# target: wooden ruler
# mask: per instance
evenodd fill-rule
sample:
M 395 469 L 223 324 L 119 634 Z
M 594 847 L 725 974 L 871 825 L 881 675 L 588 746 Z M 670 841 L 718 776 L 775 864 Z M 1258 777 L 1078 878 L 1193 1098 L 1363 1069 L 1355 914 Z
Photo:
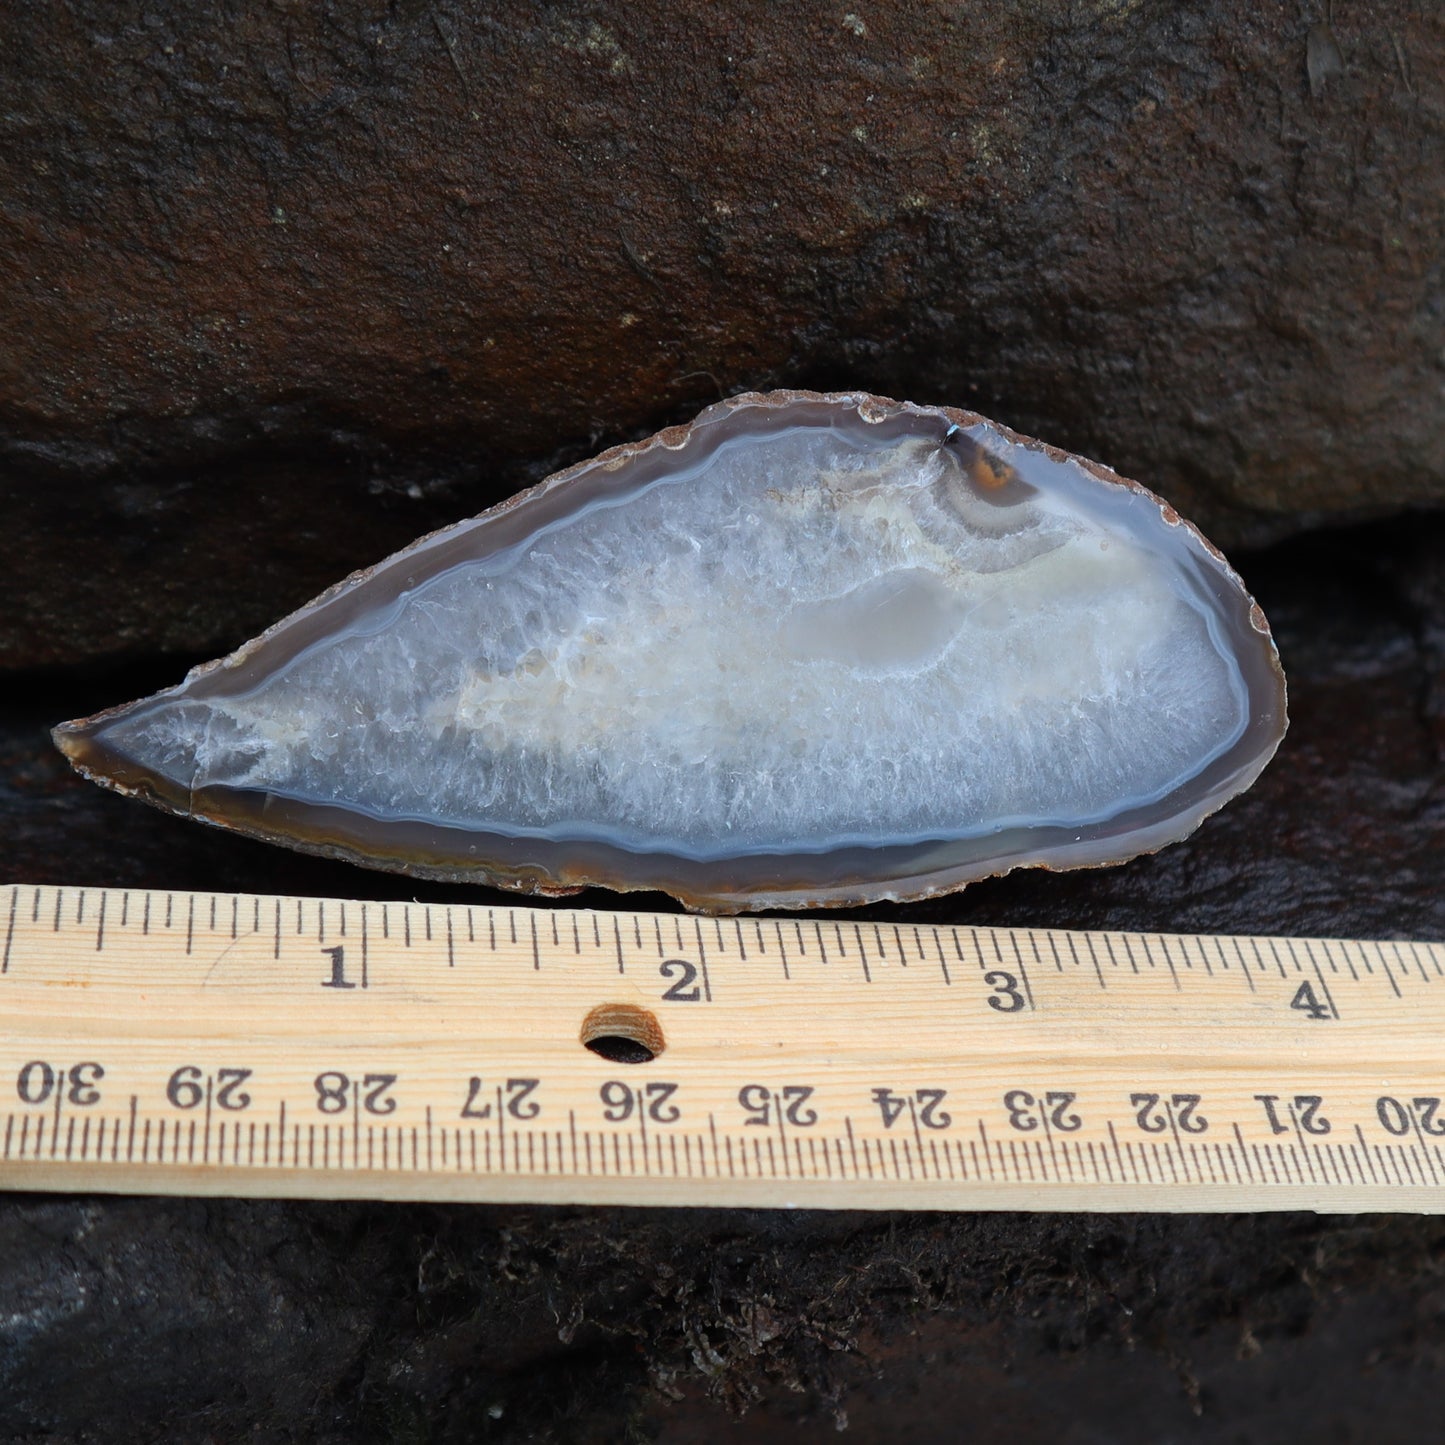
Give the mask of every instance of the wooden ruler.
M 822 918 L 717 919 L 640 913 L 16 886 L 0 892 L 0 1183 L 9 1188 L 246 1195 L 890 1208 L 1445 1210 L 1445 945 L 1422 943 L 932 927 Z

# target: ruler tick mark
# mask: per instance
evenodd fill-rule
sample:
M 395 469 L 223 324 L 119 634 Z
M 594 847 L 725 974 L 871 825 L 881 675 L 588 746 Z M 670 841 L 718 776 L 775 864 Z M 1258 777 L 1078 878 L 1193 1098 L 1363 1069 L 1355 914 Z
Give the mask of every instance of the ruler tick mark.
M 934 939 L 937 950 L 940 967 L 945 986 L 951 986 L 952 980 L 945 953 L 943 949 L 941 935 L 935 932 Z
M 0 963 L 0 973 L 9 973 L 15 929 L 19 887 L 12 885 L 8 924 L 3 959 Z
M 1437 977 L 1445 976 L 1445 969 L 1443 969 L 1440 960 L 1440 956 L 1441 950 L 1437 948 L 1427 948 L 1427 952 Z M 1411 946 L 1412 952 L 1416 952 L 1416 946 L 1412 941 Z
M 1119 968 L 1119 962 L 1113 946 L 1112 939 L 1108 933 L 1102 933 L 1101 937 L 1112 968 Z M 1130 960 L 1134 973 L 1138 973 L 1137 965 L 1130 955 Z
M 978 1131 L 983 1148 L 983 1155 L 984 1163 L 988 1170 L 990 1181 L 996 1181 L 996 1176 L 992 1153 L 984 1121 L 980 1119 L 978 1125 Z M 977 1169 L 977 1160 L 975 1162 Z
M 1093 945 L 1092 937 L 1085 937 L 1085 945 L 1099 985 L 1101 990 L 1107 990 L 1107 985 L 1097 953 Z M 1074 964 L 1081 965 L 1073 934 L 1068 932 L 1064 936 L 1069 948 Z
M 1053 933 L 1049 931 L 1044 935 L 1048 942 L 1051 955 L 1054 961 L 1057 974 L 1063 974 L 1065 970 Z M 1034 931 L 1030 928 L 1029 935 L 1031 947 L 1037 952 L 1037 943 Z
M 1230 936 L 1229 940 L 1235 952 L 1239 966 L 1251 993 L 1257 993 L 1257 988 L 1248 961 L 1244 955 L 1240 939 L 1236 936 Z M 1222 959 L 1222 943 L 1217 942 L 1215 946 L 1219 947 Z
M 707 1002 L 712 1002 L 713 998 L 710 981 L 710 976 L 706 951 L 703 941 L 699 919 L 695 914 L 693 920 L 699 955 L 699 963 L 703 978 L 704 992 L 704 997 Z
M 1168 939 L 1161 935 L 1155 935 L 1156 942 L 1169 970 L 1174 989 L 1180 992 L 1181 986 L 1176 967 L 1169 946 Z M 1148 943 L 1146 938 L 1144 946 L 1148 949 Z
M 1308 940 L 1302 940 L 1306 955 L 1326 1000 L 1333 1018 L 1339 1020 L 1340 1014 L 1332 995 L 1331 991 Z M 1292 940 L 1285 940 L 1287 949 L 1292 960 L 1298 963 Z
M 1286 976 L 1284 967 L 1278 950 L 1273 939 L 1267 940 L 1271 955 L 1282 977 Z M 1303 967 L 1299 962 L 1292 948 L 1289 949 L 1291 961 L 1297 973 L 1303 973 Z M 1252 945 L 1257 955 L 1259 952 L 1259 939 L 1254 939 Z
M 1213 978 L 1214 974 L 1213 967 L 1206 950 L 1201 946 L 1196 945 L 1199 958 L 1203 964 L 1207 976 Z M 1189 939 L 1177 939 L 1188 966 L 1192 969 L 1193 964 L 1189 956 Z
M 859 949 L 860 961 L 865 982 L 872 984 L 872 975 L 865 945 L 859 925 L 854 924 L 855 941 Z
M 1360 974 L 1354 964 L 1354 959 L 1351 955 L 1351 949 L 1346 948 L 1345 951 L 1345 966 L 1350 972 L 1350 976 L 1356 983 L 1360 983 Z
M 1256 967 L 1262 972 L 1267 971 L 1267 966 L 1263 958 L 1258 938 L 1250 938 L 1250 946 L 1256 960 Z M 1271 952 L 1274 963 L 1281 979 L 1285 979 L 1287 975 L 1282 961 L 1277 950 L 1271 942 Z
M 1379 955 L 1381 966 L 1390 984 L 1392 990 L 1397 998 L 1402 997 L 1401 991 L 1394 975 L 1384 955 L 1383 949 L 1381 949 Z
M 1422 982 L 1428 983 L 1430 979 L 1419 959 L 1418 952 L 1412 942 L 1406 945 L 1410 948 L 1411 960 L 1420 974 Z M 1403 977 L 1408 976 L 1409 966 L 1404 960 L 1399 941 L 1392 941 L 1391 946 L 1394 952 Z M 1323 945 L 1328 949 L 1328 944 Z
M 1009 936 L 1019 971 L 1030 1012 L 1035 1010 L 1035 1003 L 1028 971 L 1018 944 L 1017 933 L 1010 932 Z M 995 935 L 995 945 L 997 949 L 997 939 Z
M 1119 934 L 1119 937 L 1132 970 L 1137 976 L 1140 972 L 1128 934 Z M 1151 968 L 1157 967 L 1146 945 L 1144 949 L 1145 959 Z

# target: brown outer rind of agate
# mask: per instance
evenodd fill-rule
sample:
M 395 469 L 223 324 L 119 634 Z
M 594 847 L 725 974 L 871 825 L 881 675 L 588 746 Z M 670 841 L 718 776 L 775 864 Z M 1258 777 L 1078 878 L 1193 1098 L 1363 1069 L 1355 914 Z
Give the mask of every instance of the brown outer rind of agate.
M 331 806 L 218 787 L 190 791 L 136 766 L 97 737 L 108 722 L 156 699 L 132 703 L 54 728 L 53 739 L 78 771 L 97 783 L 182 816 L 310 853 L 424 879 L 481 883 L 531 895 L 564 896 L 595 885 L 623 892 L 663 890 L 692 910 L 725 913 L 764 908 L 793 909 L 926 899 L 1023 866 L 1057 870 L 1118 864 L 1189 836 L 1205 818 L 1252 783 L 1273 755 L 1287 728 L 1285 679 L 1265 617 L 1218 549 L 1149 489 L 1110 470 L 961 409 L 918 405 L 860 393 L 790 391 L 742 394 L 708 408 L 688 425 L 672 427 L 565 469 L 471 520 L 433 532 L 383 561 L 348 577 L 225 658 L 194 669 L 183 684 L 156 697 L 240 692 L 373 604 L 374 594 L 396 584 L 405 587 L 477 552 L 476 533 L 485 528 L 490 542 L 481 555 L 512 544 L 588 499 L 571 493 L 605 489 L 606 479 L 624 468 L 648 481 L 673 454 L 694 445 L 718 445 L 754 418 L 788 411 L 787 425 L 857 416 L 868 425 L 907 431 L 987 426 L 1004 440 L 1057 463 L 1073 463 L 1099 482 L 1143 497 L 1205 554 L 1256 643 L 1255 658 L 1240 658 L 1254 715 L 1242 739 L 1178 791 L 1200 796 L 1151 825 L 1133 811 L 1090 827 L 1019 829 L 994 835 L 999 846 L 986 857 L 950 861 L 961 840 L 793 855 L 747 855 L 721 863 L 633 850 L 597 841 L 544 840 L 474 833 L 417 820 L 378 821 Z M 365 832 L 381 828 L 386 849 L 371 844 Z

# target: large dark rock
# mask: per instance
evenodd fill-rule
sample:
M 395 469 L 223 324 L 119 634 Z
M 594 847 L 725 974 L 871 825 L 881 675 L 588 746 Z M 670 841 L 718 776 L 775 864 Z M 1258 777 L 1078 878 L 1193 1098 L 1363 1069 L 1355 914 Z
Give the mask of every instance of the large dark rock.
M 858 1441 L 921 1442 L 1278 1445 L 1321 1439 L 1411 1445 L 1437 1430 L 1445 1222 L 1423 1217 L 890 1215 L 0 1197 L 0 1438 L 70 1442 L 358 1440 L 735 1442 L 833 1438 L 843 1418 Z M 1185 843 L 1119 869 L 1065 875 L 1015 874 L 927 904 L 861 910 L 863 916 L 953 922 L 1445 938 L 1445 520 L 1422 519 L 1301 539 L 1237 560 L 1274 621 L 1292 686 L 1293 729 L 1264 779 Z M 478 900 L 488 895 L 360 872 L 205 830 L 84 784 L 47 745 L 45 723 L 136 694 L 177 671 L 173 661 L 111 675 L 33 676 L 7 692 L 0 719 L 0 880 Z
M 1224 542 L 1298 527 L 1302 517 L 1445 499 L 1445 271 L 1445 10 L 1393 0 L 1311 23 L 1308 12 L 1236 0 L 870 6 L 534 3 L 484 11 L 455 1 L 228 8 L 81 0 L 8 14 L 0 71 L 0 523 L 9 544 L 0 590 L 0 662 L 18 666 L 236 643 L 345 572 L 605 441 L 647 430 L 747 384 L 847 386 L 965 405 L 1112 464 L 1164 493 Z
M 76 0 L 10 8 L 0 58 L 0 660 L 0 730 L 0 880 L 426 898 L 460 896 L 210 833 L 86 786 L 49 747 L 45 725 L 175 682 L 187 661 L 240 641 L 341 575 L 569 460 L 746 385 L 851 386 L 973 406 L 1153 484 L 1225 542 L 1299 531 L 1316 520 L 1445 499 L 1445 11 L 1435 4 L 1288 10 L 1241 1 L 847 6 L 392 3 L 208 7 Z M 826 1437 L 903 1442 L 1417 1442 L 1438 1429 L 1441 1225 L 1432 1218 L 852 1215 L 0 1197 L 0 1438 L 47 1442 L 766 1440 Z M 992 880 L 951 899 L 869 913 L 925 921 L 1445 938 L 1445 523 L 1424 519 L 1317 535 L 1236 559 L 1274 621 L 1292 684 L 1293 729 L 1264 780 L 1185 844 L 1114 871 Z

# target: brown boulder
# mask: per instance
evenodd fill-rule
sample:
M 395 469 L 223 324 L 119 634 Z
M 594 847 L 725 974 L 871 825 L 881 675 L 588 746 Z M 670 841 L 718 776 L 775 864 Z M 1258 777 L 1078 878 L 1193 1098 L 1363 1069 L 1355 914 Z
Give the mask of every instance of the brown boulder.
M 1188 9 L 1153 3 L 838 6 L 520 5 L 485 13 L 457 3 L 212 8 L 91 2 L 11 15 L 0 63 L 0 511 L 12 562 L 0 584 L 0 662 L 25 666 L 153 648 L 211 649 L 249 634 L 339 575 L 605 441 L 643 432 L 750 384 L 849 386 L 973 407 L 1143 479 L 1226 542 L 1298 527 L 1301 518 L 1445 500 L 1445 319 L 1439 238 L 1445 231 L 1445 12 L 1395 1 L 1322 24 L 1237 0 Z

